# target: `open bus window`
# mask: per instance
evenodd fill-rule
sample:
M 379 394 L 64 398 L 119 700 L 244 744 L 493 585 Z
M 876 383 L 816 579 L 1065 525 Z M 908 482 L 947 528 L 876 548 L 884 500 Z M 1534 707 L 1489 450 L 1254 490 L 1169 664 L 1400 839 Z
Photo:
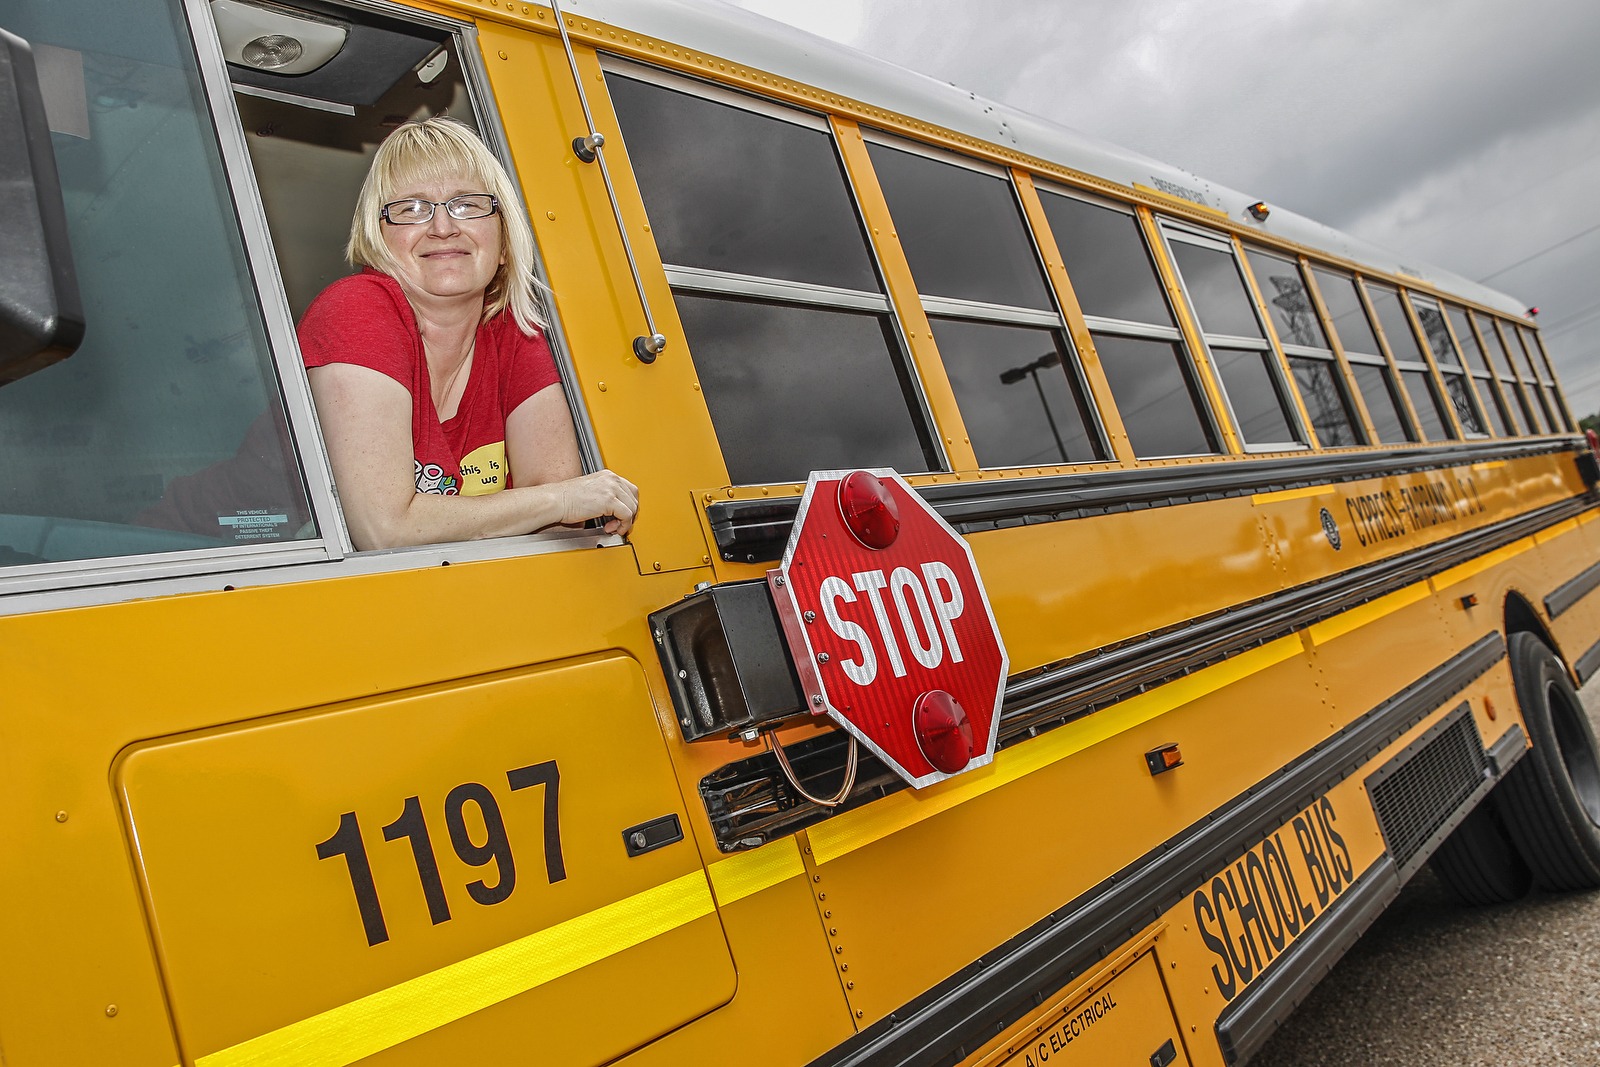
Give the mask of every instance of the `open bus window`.
M 289 304 L 296 321 L 323 288 L 352 271 L 343 256 L 358 193 L 379 143 L 403 121 L 445 114 L 478 130 L 452 39 L 443 32 L 353 12 L 338 11 L 349 36 L 337 55 L 315 71 L 285 76 L 231 62 L 228 71 Z M 339 10 L 320 4 L 317 15 Z
M 1040 189 L 1040 197 L 1051 231 L 1092 336 L 1124 426 L 1138 458 L 1150 458 L 1216 453 L 1218 446 L 1194 370 L 1136 218 L 1127 211 Z
M 890 308 L 827 123 L 808 115 L 629 65 L 626 74 L 608 68 L 606 82 L 673 292 L 688 346 L 731 480 L 739 485 L 804 480 L 810 470 L 888 466 L 909 473 L 941 467 L 922 409 L 919 387 L 896 335 Z
M 1246 257 L 1320 446 L 1327 448 L 1364 444 L 1345 381 L 1305 285 L 1298 262 L 1247 245 Z
M 1218 235 L 1201 236 L 1176 227 L 1163 226 L 1168 245 L 1240 436 L 1248 449 L 1295 447 L 1304 443 L 1273 353 L 1245 284 L 1232 245 Z
M 281 542 L 316 536 L 261 319 L 198 74 L 176 6 L 160 0 L 128 0 L 142 10 L 109 21 L 67 5 L 29 5 L 8 15 L 8 28 L 32 40 L 54 87 L 52 135 L 88 324 L 83 344 L 73 357 L 0 389 L 0 427 L 6 460 L 0 478 L 0 567 Z
M 1088 462 L 1105 457 L 1080 370 L 1008 177 L 869 139 L 868 149 L 960 409 L 967 434 L 982 467 Z
M 1333 332 L 1342 347 L 1353 378 L 1371 419 L 1378 443 L 1393 444 L 1418 440 L 1404 412 L 1392 370 L 1384 357 L 1352 277 L 1313 266 L 1312 275 L 1326 309 Z

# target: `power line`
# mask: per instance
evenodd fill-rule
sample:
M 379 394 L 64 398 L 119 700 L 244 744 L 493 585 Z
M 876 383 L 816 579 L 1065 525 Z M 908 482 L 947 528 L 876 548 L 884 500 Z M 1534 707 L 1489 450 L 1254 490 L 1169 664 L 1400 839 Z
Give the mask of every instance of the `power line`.
M 1562 319 L 1554 327 L 1541 330 L 1542 335 L 1547 338 L 1558 336 L 1568 332 L 1582 325 L 1600 313 L 1600 302 L 1595 302 L 1577 312 Z
M 1574 234 L 1510 265 L 1477 279 L 1481 283 L 1541 257 L 1586 235 L 1600 229 L 1600 222 L 1588 228 Z

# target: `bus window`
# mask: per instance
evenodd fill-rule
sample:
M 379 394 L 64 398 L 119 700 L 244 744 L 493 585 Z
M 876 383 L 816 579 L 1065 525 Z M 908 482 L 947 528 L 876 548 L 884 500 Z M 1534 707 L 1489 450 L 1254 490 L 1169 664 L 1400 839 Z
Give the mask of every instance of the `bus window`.
M 868 150 L 958 402 L 969 438 L 982 467 L 1081 462 L 1105 458 L 1083 381 L 1008 178 L 869 139 Z
M 1407 393 L 1426 440 L 1445 440 L 1456 436 L 1437 390 L 1420 344 L 1396 290 L 1367 281 L 1364 284 Z
M 1199 235 L 1164 223 L 1163 231 L 1180 277 L 1243 442 L 1251 450 L 1281 449 L 1305 444 L 1280 375 L 1277 358 L 1269 346 L 1230 243 L 1220 237 Z
M 1479 436 L 1487 433 L 1459 355 L 1439 307 L 1431 300 L 1412 294 L 1411 303 L 1434 355 L 1434 361 L 1442 378 L 1459 423 L 1468 435 Z
M 1498 320 L 1474 313 L 1474 317 L 1481 329 L 1492 360 L 1503 377 L 1509 390 L 1516 396 L 1522 424 L 1528 434 L 1545 433 L 1545 428 L 1531 394 L 1531 387 L 1526 383 L 1527 375 L 1512 354 L 1517 347 L 1514 337 L 1509 340 L 1501 331 L 1501 325 Z
M 1447 317 L 1464 354 L 1469 371 L 1476 382 L 1479 395 L 1488 399 L 1484 409 L 1495 434 L 1499 436 L 1512 436 L 1516 433 L 1505 398 L 1494 378 L 1486 357 L 1464 309 L 1455 305 L 1446 305 Z
M 606 80 L 729 473 L 736 485 L 804 480 L 810 470 L 888 466 L 907 473 L 942 467 L 924 420 L 918 384 L 897 338 L 888 301 L 826 122 L 810 115 L 631 67 L 607 70 Z
M 1144 458 L 1218 453 L 1219 449 L 1195 373 L 1138 222 L 1131 212 L 1039 188 L 1041 202 L 1136 455 Z
M 1517 330 L 1522 344 L 1539 385 L 1539 394 L 1543 408 L 1553 432 L 1571 429 L 1570 416 L 1565 413 L 1544 352 L 1537 337 L 1531 329 L 1518 323 Z
M 1313 266 L 1312 272 L 1335 334 L 1342 347 L 1373 424 L 1379 443 L 1391 444 L 1417 440 L 1398 397 L 1397 386 L 1351 277 Z
M 102 20 L 59 5 L 31 5 L 8 16 L 7 28 L 27 36 L 67 90 L 51 105 L 54 143 L 84 306 L 90 311 L 85 338 L 76 355 L 0 389 L 5 468 L 0 478 L 0 568 L 307 540 L 318 537 L 286 415 L 198 75 L 173 4 L 137 0 L 140 11 Z
M 1298 263 L 1247 245 L 1245 253 L 1320 446 L 1328 448 L 1364 444 L 1342 374 L 1305 287 Z

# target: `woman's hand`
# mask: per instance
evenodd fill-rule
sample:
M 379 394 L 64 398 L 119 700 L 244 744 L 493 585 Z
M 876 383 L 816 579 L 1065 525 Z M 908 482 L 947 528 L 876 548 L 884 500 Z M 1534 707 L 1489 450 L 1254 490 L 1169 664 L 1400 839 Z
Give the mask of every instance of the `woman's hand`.
M 548 486 L 559 493 L 560 522 L 567 525 L 579 524 L 590 519 L 603 519 L 605 533 L 625 536 L 633 526 L 638 504 L 638 489 L 631 482 L 609 470 L 603 470 L 567 480 Z

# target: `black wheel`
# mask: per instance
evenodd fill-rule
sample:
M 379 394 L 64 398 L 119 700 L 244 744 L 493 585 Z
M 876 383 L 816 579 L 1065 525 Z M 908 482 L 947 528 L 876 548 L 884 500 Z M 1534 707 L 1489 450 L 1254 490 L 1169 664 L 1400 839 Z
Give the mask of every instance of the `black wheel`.
M 1562 662 L 1551 649 L 1531 634 L 1518 632 L 1509 636 L 1509 655 L 1518 701 L 1533 745 L 1491 795 L 1508 832 L 1542 888 L 1556 890 L 1600 888 L 1600 758 L 1594 732 Z
M 1461 903 L 1478 906 L 1514 902 L 1528 894 L 1533 886 L 1533 873 L 1511 841 L 1493 804 L 1486 799 L 1475 808 L 1432 855 L 1430 864 L 1443 885 Z

